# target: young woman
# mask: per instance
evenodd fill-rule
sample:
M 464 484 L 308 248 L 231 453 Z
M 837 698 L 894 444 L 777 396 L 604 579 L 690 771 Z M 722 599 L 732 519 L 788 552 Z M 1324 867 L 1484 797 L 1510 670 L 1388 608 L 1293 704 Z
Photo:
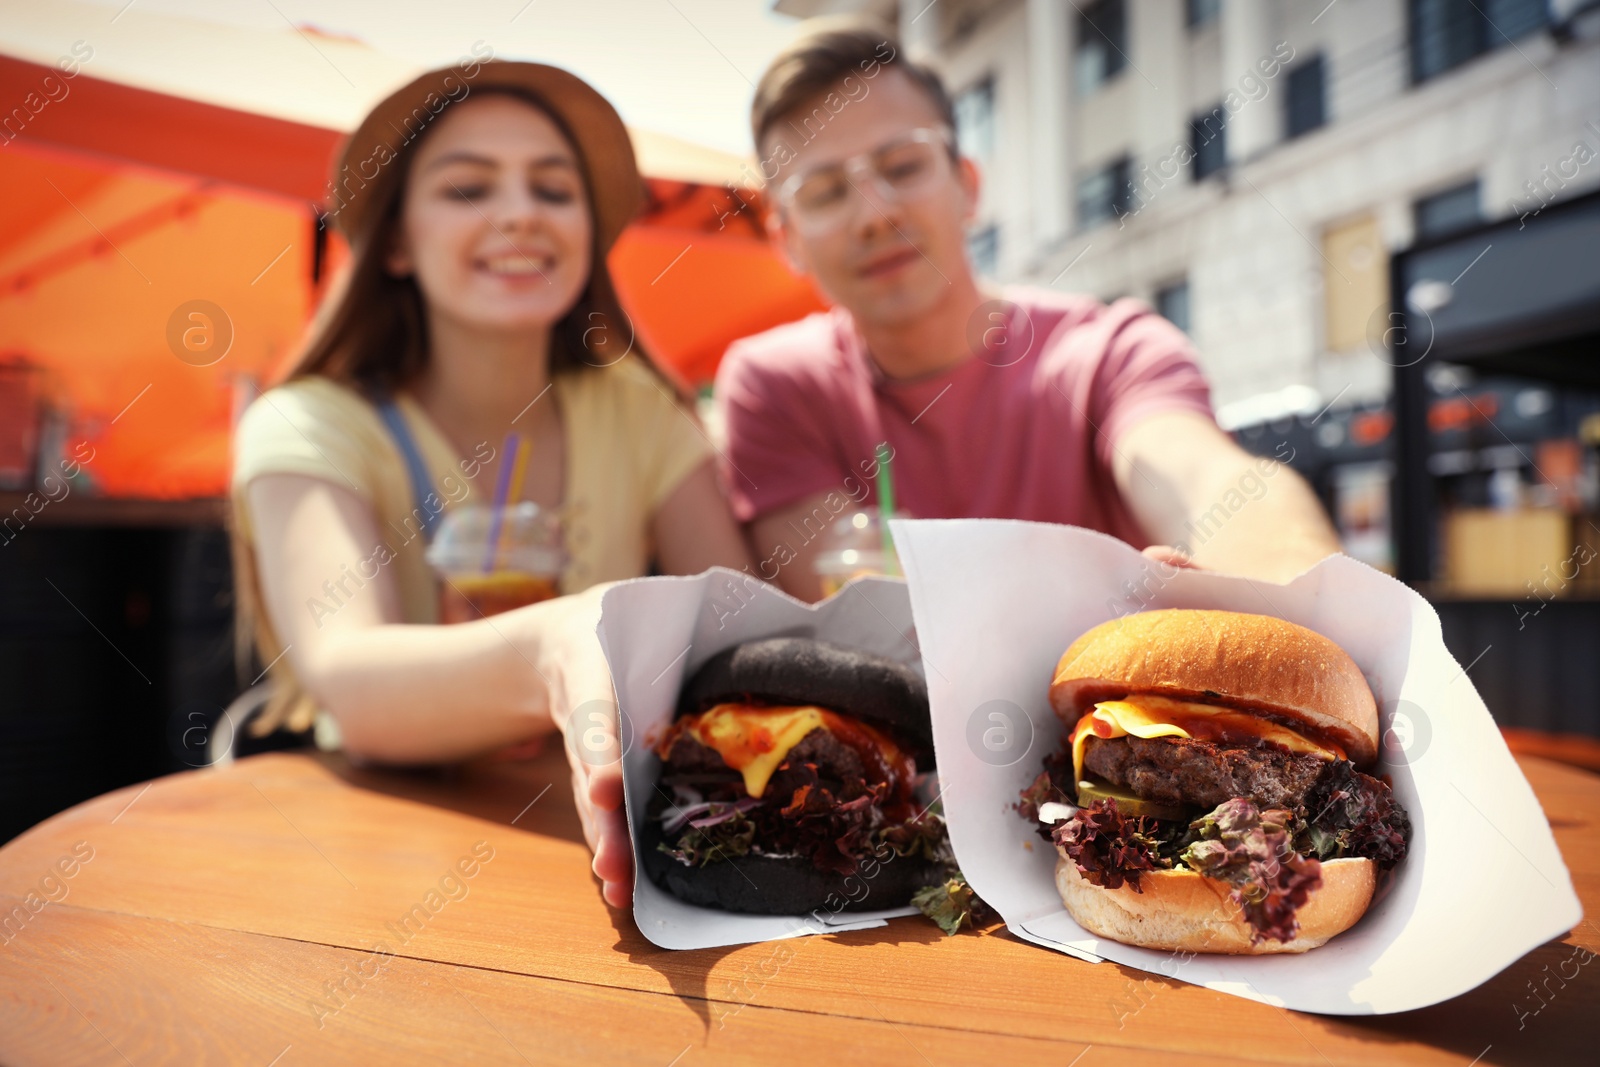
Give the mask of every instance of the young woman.
M 380 103 L 346 145 L 330 194 L 330 214 L 351 243 L 352 261 L 289 379 L 250 406 L 238 428 L 232 486 L 236 565 L 243 612 L 272 676 L 273 696 L 253 730 L 317 728 L 319 744 L 338 744 L 355 758 L 394 763 L 444 762 L 532 747 L 554 731 L 567 729 L 576 793 L 608 901 L 621 905 L 631 890 L 611 687 L 595 635 L 600 583 L 643 575 L 653 560 L 663 573 L 693 574 L 715 564 L 744 567 L 748 553 L 715 481 L 712 451 L 698 423 L 639 352 L 613 293 L 604 256 L 640 204 L 642 189 L 626 131 L 612 107 L 586 83 L 554 67 L 489 61 L 430 73 Z M 520 497 L 567 515 L 564 596 L 458 625 L 438 625 L 439 587 L 424 557 L 430 528 L 441 509 L 489 501 L 508 456 L 503 443 L 513 430 L 533 442 Z

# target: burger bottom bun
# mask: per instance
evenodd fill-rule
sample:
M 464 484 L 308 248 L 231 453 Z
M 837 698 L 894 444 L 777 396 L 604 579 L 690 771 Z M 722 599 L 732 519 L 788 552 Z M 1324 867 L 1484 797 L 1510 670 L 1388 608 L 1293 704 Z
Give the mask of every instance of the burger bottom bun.
M 1252 945 L 1251 929 L 1231 895 L 1231 885 L 1189 870 L 1152 871 L 1141 874 L 1142 894 L 1127 886 L 1112 890 L 1093 885 L 1082 877 L 1075 864 L 1063 854 L 1057 860 L 1055 884 L 1070 915 L 1085 929 L 1098 936 L 1134 946 L 1167 951 L 1252 955 L 1302 952 L 1318 947 L 1355 924 L 1367 910 L 1375 889 L 1375 865 L 1366 858 L 1342 858 L 1322 862 L 1323 884 L 1296 913 L 1301 928 L 1290 942 L 1268 940 Z
M 843 875 L 818 869 L 806 858 L 776 858 L 752 855 L 733 857 L 692 868 L 655 847 L 662 839 L 659 824 L 651 823 L 641 829 L 642 867 L 652 882 L 677 898 L 694 905 L 739 913 L 802 916 L 816 911 L 831 914 L 844 911 L 863 911 L 905 906 L 920 887 L 944 882 L 949 875 L 947 867 L 918 857 L 893 856 L 882 862 L 869 856 L 854 874 Z

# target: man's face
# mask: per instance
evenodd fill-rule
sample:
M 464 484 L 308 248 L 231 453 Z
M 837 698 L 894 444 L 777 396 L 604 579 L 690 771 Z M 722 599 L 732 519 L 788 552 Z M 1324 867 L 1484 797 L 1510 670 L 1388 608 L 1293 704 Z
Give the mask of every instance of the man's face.
M 965 227 L 977 207 L 978 176 L 969 160 L 953 161 L 940 141 L 936 171 L 927 182 L 902 195 L 885 195 L 883 182 L 852 180 L 843 209 L 830 225 L 811 225 L 793 209 L 774 212 L 772 230 L 794 264 L 811 275 L 829 298 L 849 310 L 859 321 L 882 327 L 901 326 L 927 313 L 956 286 L 970 286 L 970 271 L 965 255 Z M 890 66 L 872 80 L 852 79 L 853 93 L 822 94 L 776 122 L 759 146 L 765 171 L 782 162 L 769 187 L 777 191 L 794 175 L 807 175 L 900 141 L 913 129 L 942 127 L 943 121 L 933 103 L 910 77 Z

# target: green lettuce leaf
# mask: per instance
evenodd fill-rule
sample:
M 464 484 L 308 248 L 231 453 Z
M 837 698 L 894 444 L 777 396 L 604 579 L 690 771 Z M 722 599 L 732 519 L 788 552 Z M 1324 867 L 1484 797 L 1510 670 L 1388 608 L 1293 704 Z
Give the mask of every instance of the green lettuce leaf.
M 975 893 L 958 869 L 946 882 L 925 887 L 913 895 L 911 902 L 948 935 L 955 935 L 964 924 L 971 927 L 987 922 L 992 915 L 992 911 Z
M 756 830 L 755 825 L 746 814 L 742 813 L 724 821 L 704 828 L 688 827 L 674 843 L 663 842 L 657 845 L 658 849 L 691 866 L 698 866 L 719 860 L 745 855 L 750 852 Z

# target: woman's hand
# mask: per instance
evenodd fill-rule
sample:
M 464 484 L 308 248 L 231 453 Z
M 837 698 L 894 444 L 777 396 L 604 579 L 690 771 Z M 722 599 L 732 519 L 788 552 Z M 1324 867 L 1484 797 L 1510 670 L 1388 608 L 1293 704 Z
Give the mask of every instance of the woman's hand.
M 631 904 L 633 887 L 633 851 L 624 808 L 621 760 L 599 768 L 587 768 L 580 759 L 574 762 L 573 773 L 574 794 L 589 846 L 594 853 L 592 869 L 602 883 L 602 898 L 612 907 L 625 908 Z
M 547 736 L 541 735 L 528 741 L 512 745 L 492 753 L 484 759 L 490 763 L 530 761 L 542 754 L 546 746 Z
M 633 885 L 633 850 L 624 810 L 622 749 L 617 706 L 608 668 L 596 631 L 600 616 L 600 601 L 606 585 L 560 599 L 566 610 L 559 626 L 548 628 L 540 641 L 540 672 L 548 682 L 551 717 L 562 734 L 572 771 L 574 797 L 587 842 L 594 854 L 592 869 L 602 882 L 603 899 L 616 908 L 630 905 Z

